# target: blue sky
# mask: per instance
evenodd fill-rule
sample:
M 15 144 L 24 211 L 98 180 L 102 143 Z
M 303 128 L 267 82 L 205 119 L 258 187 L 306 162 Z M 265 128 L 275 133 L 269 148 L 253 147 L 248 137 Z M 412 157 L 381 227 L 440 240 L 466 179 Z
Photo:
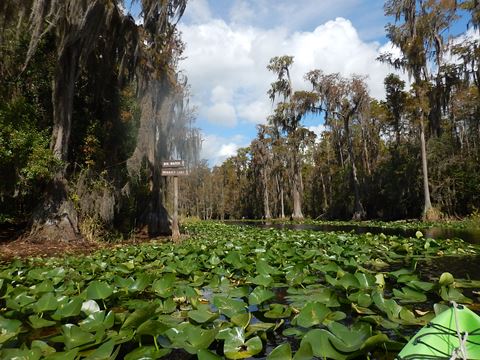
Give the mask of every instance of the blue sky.
M 185 14 L 179 26 L 186 44 L 185 59 L 179 66 L 189 79 L 192 96 L 191 102 L 197 109 L 197 125 L 203 132 L 202 158 L 208 159 L 210 165 L 220 164 L 226 157 L 234 155 L 237 148 L 247 146 L 256 135 L 256 124 L 265 123 L 267 117 L 272 111 L 272 106 L 266 93 L 275 76 L 265 69 L 270 58 L 279 55 L 291 55 L 295 57 L 292 75 L 295 89 L 307 88 L 302 76 L 309 70 L 320 69 L 328 73 L 337 71 L 346 77 L 354 73 L 368 76 L 367 82 L 372 96 L 379 98 L 384 97 L 383 78 L 394 70 L 375 60 L 380 53 L 386 51 L 395 51 L 387 41 L 384 30 L 388 20 L 383 14 L 384 0 L 190 0 Z M 304 125 L 319 133 L 323 128 L 321 119 L 309 118 Z

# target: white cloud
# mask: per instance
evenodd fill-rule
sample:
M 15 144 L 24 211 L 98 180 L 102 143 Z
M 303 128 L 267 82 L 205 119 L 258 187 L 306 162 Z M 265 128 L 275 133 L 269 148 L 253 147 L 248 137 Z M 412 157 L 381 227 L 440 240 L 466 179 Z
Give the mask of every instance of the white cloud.
M 235 108 L 230 104 L 226 102 L 220 102 L 212 105 L 206 110 L 205 115 L 209 122 L 223 126 L 228 127 L 234 127 L 237 123 L 237 118 Z
M 252 4 L 245 0 L 235 0 L 234 4 L 230 10 L 230 20 L 234 23 L 242 24 L 249 23 L 255 20 L 256 13 Z M 257 2 L 256 6 L 261 5 L 260 2 Z
M 258 100 L 244 105 L 240 108 L 238 113 L 240 117 L 246 120 L 251 123 L 256 124 L 265 124 L 267 120 L 267 117 L 271 114 L 272 108 L 270 104 L 265 101 Z
M 321 137 L 322 133 L 326 131 L 326 126 L 322 124 L 315 126 L 311 126 L 307 127 L 307 129 L 315 133 L 317 137 L 317 142 Z
M 234 136 L 228 138 L 210 134 L 205 136 L 202 144 L 201 159 L 208 159 L 211 166 L 219 165 L 220 164 L 229 157 L 235 156 L 238 149 L 247 145 L 243 136 L 239 135 Z
M 284 28 L 277 28 L 268 30 L 246 26 L 235 23 L 227 24 L 224 20 L 213 19 L 201 24 L 182 25 L 183 38 L 186 43 L 185 59 L 180 65 L 185 69 L 192 87 L 192 92 L 200 107 L 200 114 L 207 114 L 210 122 L 227 126 L 236 125 L 238 115 L 241 121 L 260 123 L 264 122 L 272 108 L 266 93 L 275 76 L 266 70 L 270 57 L 287 54 L 295 57 L 292 73 L 295 88 L 304 88 L 308 86 L 303 79 L 304 74 L 313 69 L 320 69 L 326 72 L 338 72 L 345 76 L 355 73 L 368 76 L 367 82 L 372 96 L 379 98 L 384 98 L 383 81 L 386 75 L 394 70 L 390 67 L 375 60 L 381 51 L 387 49 L 376 42 L 363 42 L 350 21 L 342 18 L 338 18 L 319 26 L 312 32 L 290 32 Z
M 192 23 L 197 23 L 195 24 L 206 22 L 210 20 L 212 16 L 210 8 L 207 0 L 193 0 L 189 2 L 184 15 L 184 19 Z
M 231 102 L 232 100 L 233 93 L 233 89 L 228 89 L 220 85 L 218 85 L 212 90 L 211 95 L 211 100 L 213 103 L 220 102 Z
M 479 41 L 480 39 L 480 29 L 469 28 L 466 32 L 450 40 L 450 46 L 453 46 L 461 44 L 465 44 L 466 42 Z M 460 64 L 462 61 L 460 57 L 454 54 L 450 51 L 446 51 L 443 55 L 443 61 L 450 64 Z

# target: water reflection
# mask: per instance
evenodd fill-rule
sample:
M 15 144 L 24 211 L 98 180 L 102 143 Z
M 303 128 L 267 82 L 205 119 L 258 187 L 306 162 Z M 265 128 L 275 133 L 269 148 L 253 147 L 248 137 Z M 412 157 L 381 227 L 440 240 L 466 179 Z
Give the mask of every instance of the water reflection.
M 453 275 L 455 279 L 459 279 L 480 280 L 480 255 L 475 256 L 447 256 L 428 259 L 419 262 L 417 268 L 422 276 L 427 279 L 438 278 L 443 272 L 448 271 Z
M 226 223 L 234 225 L 245 225 L 263 228 L 286 229 L 293 230 L 306 230 L 326 232 L 334 232 L 339 231 L 348 232 L 352 232 L 359 234 L 369 233 L 374 234 L 378 234 L 382 233 L 388 235 L 406 237 L 414 237 L 417 230 L 396 228 L 385 228 L 373 226 L 345 225 L 333 225 L 327 224 L 323 225 L 301 224 L 277 223 L 243 221 L 226 221 Z M 426 238 L 441 239 L 449 239 L 458 238 L 473 244 L 480 244 L 480 229 L 452 229 L 436 227 L 425 229 L 418 229 L 423 233 Z

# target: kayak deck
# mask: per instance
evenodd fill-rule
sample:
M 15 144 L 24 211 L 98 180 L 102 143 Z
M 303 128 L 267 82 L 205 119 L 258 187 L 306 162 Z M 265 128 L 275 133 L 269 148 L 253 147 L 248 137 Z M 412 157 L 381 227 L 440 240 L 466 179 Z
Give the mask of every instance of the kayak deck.
M 451 359 L 453 354 L 460 346 L 457 329 L 462 339 L 467 334 L 464 344 L 467 359 L 476 360 L 480 360 L 480 317 L 472 311 L 462 305 L 457 305 L 457 307 L 452 307 L 438 315 L 428 324 L 419 331 L 407 344 L 397 356 L 397 360 L 430 359 Z

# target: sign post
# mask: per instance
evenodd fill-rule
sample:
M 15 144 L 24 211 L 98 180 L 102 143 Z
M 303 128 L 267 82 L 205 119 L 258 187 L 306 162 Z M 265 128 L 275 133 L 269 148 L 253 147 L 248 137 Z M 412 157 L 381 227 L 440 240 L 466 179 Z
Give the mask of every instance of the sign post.
M 184 176 L 189 174 L 186 168 L 183 160 L 169 160 L 167 161 L 163 161 L 162 164 L 161 175 L 168 177 L 173 177 L 174 194 L 173 203 L 172 233 L 172 240 L 177 244 L 180 240 L 180 234 L 178 220 L 178 176 Z

